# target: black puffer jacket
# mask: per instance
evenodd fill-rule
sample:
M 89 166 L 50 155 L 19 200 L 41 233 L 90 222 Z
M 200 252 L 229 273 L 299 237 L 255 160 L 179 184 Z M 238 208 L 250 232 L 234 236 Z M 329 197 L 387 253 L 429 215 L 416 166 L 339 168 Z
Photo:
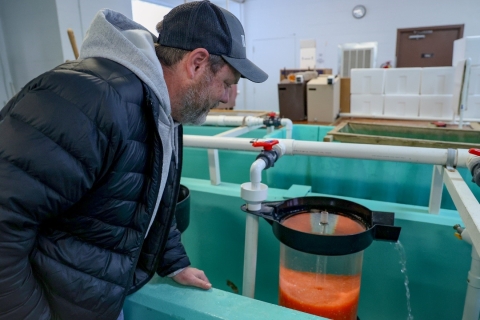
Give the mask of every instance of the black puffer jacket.
M 156 203 L 162 172 L 162 141 L 156 129 L 156 120 L 159 108 L 158 99 L 129 69 L 107 59 L 90 58 L 79 62 L 67 63 L 33 80 L 5 106 L 0 115 L 0 319 L 117 319 L 126 295 L 138 289 L 150 279 L 156 271 L 163 276 L 190 264 L 180 240 L 180 234 L 175 227 L 174 212 L 179 186 L 181 163 L 172 155 L 171 168 L 160 207 L 146 239 L 145 235 Z M 177 158 L 181 159 L 180 144 Z

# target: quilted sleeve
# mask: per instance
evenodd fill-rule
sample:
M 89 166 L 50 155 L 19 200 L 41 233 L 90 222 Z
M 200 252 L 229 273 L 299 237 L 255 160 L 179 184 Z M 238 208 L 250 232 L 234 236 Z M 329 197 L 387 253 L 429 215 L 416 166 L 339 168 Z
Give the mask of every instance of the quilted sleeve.
M 106 115 L 99 115 L 98 100 L 85 99 L 93 94 L 90 88 L 82 83 L 71 83 L 73 77 L 60 73 L 52 73 L 28 85 L 5 109 L 0 118 L 0 319 L 49 319 L 51 315 L 48 303 L 31 267 L 29 256 L 34 252 L 37 233 L 42 222 L 64 212 L 91 188 L 102 167 L 108 164 L 111 145 L 105 133 L 109 128 L 100 128 L 94 120 Z

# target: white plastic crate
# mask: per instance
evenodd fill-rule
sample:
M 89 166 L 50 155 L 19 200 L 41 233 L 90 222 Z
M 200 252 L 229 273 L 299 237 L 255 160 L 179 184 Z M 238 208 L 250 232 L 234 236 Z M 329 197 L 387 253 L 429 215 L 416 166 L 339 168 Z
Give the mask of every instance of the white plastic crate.
M 473 66 L 475 67 L 471 67 L 470 72 L 468 90 L 468 94 L 471 95 L 480 95 L 480 66 Z
M 384 90 L 385 69 L 381 68 L 371 68 L 367 69 L 351 69 L 350 92 L 353 94 L 383 94 Z
M 422 68 L 392 68 L 388 69 L 385 69 L 385 95 L 397 95 L 401 94 L 418 95 L 420 92 L 420 85 Z
M 386 95 L 384 98 L 384 116 L 391 116 L 406 117 L 411 118 L 418 117 L 419 113 L 420 95 Z
M 367 115 L 383 115 L 384 95 L 366 95 L 352 94 L 351 97 L 350 113 L 354 114 Z
M 452 60 L 452 66 L 456 66 L 457 63 L 462 60 L 465 60 L 470 57 L 472 66 L 476 65 L 480 65 L 480 36 L 470 36 L 472 37 L 467 37 L 460 39 L 454 41 L 453 55 Z
M 468 96 L 467 101 L 467 110 L 464 111 L 464 118 L 476 119 L 480 119 L 480 95 L 476 95 L 474 96 Z
M 420 97 L 420 102 L 419 117 L 422 118 L 434 119 L 438 118 L 443 119 L 453 119 L 452 99 L 452 95 L 424 95 Z
M 422 68 L 420 93 L 423 95 L 425 94 L 432 95 L 440 95 L 451 94 L 453 93 L 454 67 L 430 67 L 426 68 Z

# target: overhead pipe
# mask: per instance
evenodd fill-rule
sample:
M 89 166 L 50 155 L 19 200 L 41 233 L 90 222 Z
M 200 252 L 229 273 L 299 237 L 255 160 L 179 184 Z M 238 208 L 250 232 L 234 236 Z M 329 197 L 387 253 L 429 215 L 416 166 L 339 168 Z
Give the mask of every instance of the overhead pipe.
M 403 162 L 440 165 L 449 165 L 453 167 L 466 167 L 466 162 L 468 155 L 468 149 L 446 149 L 380 145 L 342 143 L 320 142 L 301 141 L 290 139 L 278 139 L 285 147 L 285 154 L 290 155 L 296 154 L 301 155 L 360 159 Z M 189 135 L 183 135 L 184 146 L 188 147 L 209 148 L 232 150 L 251 151 L 256 150 L 251 144 L 252 139 L 248 138 L 225 138 Z
M 262 125 L 267 125 L 265 119 L 261 117 L 247 116 L 236 116 L 214 115 L 208 115 L 203 125 L 226 126 L 249 126 L 247 127 Z M 289 119 L 285 118 L 280 118 L 280 124 L 286 128 L 286 138 L 291 140 L 292 134 L 293 122 Z

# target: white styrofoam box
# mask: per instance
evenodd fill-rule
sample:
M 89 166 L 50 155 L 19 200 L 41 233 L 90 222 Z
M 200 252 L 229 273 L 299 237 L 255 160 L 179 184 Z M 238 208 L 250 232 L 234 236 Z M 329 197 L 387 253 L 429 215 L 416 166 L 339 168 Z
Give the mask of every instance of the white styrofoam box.
M 384 102 L 384 115 L 387 116 L 412 117 L 418 117 L 419 112 L 420 96 L 418 95 L 385 95 Z
M 352 94 L 351 97 L 350 113 L 354 114 L 373 115 L 382 115 L 383 113 L 384 99 L 384 95 Z
M 480 66 L 472 66 L 470 70 L 469 82 L 468 87 L 468 94 L 471 95 L 480 95 Z
M 420 95 L 420 101 L 419 118 L 434 118 L 449 119 L 453 119 L 452 100 L 452 95 Z
M 452 62 L 452 66 L 456 66 L 457 63 L 462 60 L 465 60 L 470 57 L 472 66 L 475 65 L 480 65 L 480 36 L 470 36 L 455 40 L 454 43 Z
M 464 112 L 464 118 L 476 119 L 480 119 L 480 95 L 474 95 L 472 96 L 468 96 L 467 101 L 467 108 Z
M 351 69 L 350 82 L 350 92 L 353 94 L 383 94 L 384 90 L 385 69 L 381 68 L 364 68 L 362 69 Z
M 420 94 L 427 94 L 438 95 L 451 94 L 453 93 L 454 67 L 426 67 L 422 68 L 421 81 Z
M 402 94 L 407 94 L 414 95 L 420 93 L 420 85 L 422 68 L 389 68 L 385 70 L 385 94 L 387 95 L 391 94 L 395 95 Z

